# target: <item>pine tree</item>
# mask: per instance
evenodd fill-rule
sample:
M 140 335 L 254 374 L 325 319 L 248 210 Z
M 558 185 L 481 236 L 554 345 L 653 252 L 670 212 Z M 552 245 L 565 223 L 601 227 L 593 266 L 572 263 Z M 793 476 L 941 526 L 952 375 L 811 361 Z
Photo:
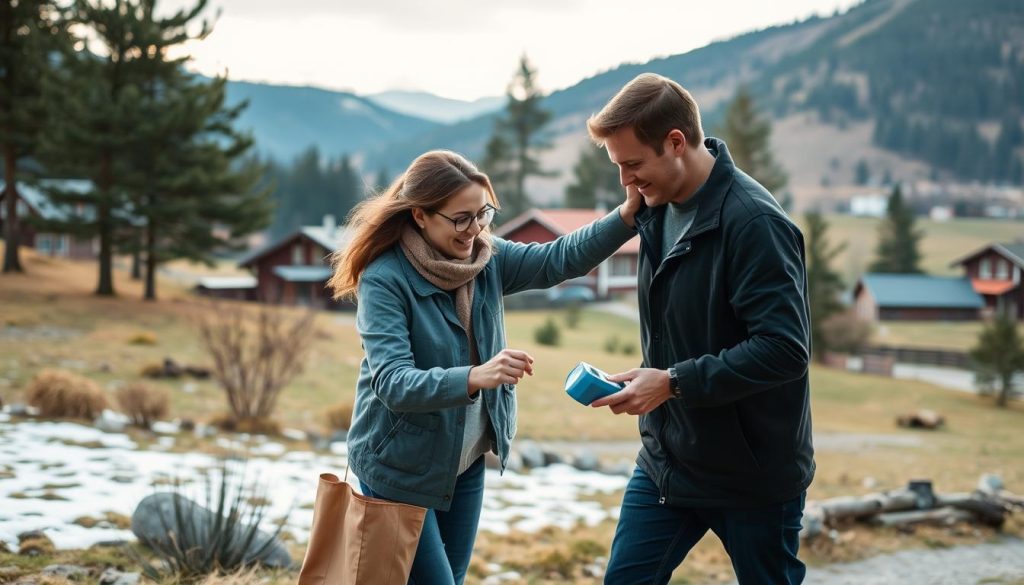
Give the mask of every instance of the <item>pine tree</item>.
M 151 119 L 152 109 L 147 107 L 147 100 L 162 90 L 161 80 L 180 65 L 164 59 L 163 53 L 167 48 L 206 35 L 206 26 L 196 35 L 190 35 L 185 28 L 205 7 L 206 0 L 200 0 L 194 8 L 160 19 L 154 17 L 156 0 L 78 0 L 70 9 L 70 23 L 85 29 L 91 43 L 102 48 L 100 56 L 85 48 L 68 53 L 59 78 L 45 86 L 47 106 L 61 113 L 47 129 L 41 148 L 48 171 L 91 179 L 93 187 L 86 192 L 49 191 L 55 203 L 71 206 L 83 204 L 92 210 L 65 227 L 82 235 L 95 235 L 99 240 L 97 295 L 113 296 L 113 256 L 120 242 L 131 242 L 141 219 L 133 210 L 138 206 L 129 190 L 130 176 L 136 172 L 131 165 L 152 141 L 152 130 L 160 125 Z
M 19 161 L 36 155 L 40 137 L 48 112 L 43 95 L 43 80 L 51 75 L 52 66 L 50 60 L 69 39 L 56 2 L 44 0 L 13 2 L 8 0 L 0 4 L 0 152 L 3 156 L 5 221 L 2 229 L 6 243 L 2 272 L 23 272 L 19 252 L 22 222 L 18 216 L 18 201 Z
M 876 251 L 876 259 L 869 268 L 870 272 L 883 273 L 919 273 L 923 272 L 919 266 L 920 261 L 919 242 L 923 234 L 915 228 L 915 218 L 912 209 L 904 202 L 900 186 L 896 185 L 889 198 L 886 217 L 879 226 L 879 239 Z
M 269 222 L 271 208 L 267 191 L 259 187 L 265 168 L 246 156 L 253 143 L 249 136 L 237 133 L 232 127 L 245 106 L 225 107 L 226 78 L 217 78 L 209 82 L 180 70 L 176 76 L 167 80 L 151 106 L 149 128 L 155 131 L 145 146 L 160 155 L 133 157 L 132 174 L 127 175 L 126 182 L 134 195 L 132 200 L 135 213 L 144 220 L 145 300 L 156 299 L 155 273 L 160 263 L 179 258 L 211 264 L 214 253 L 242 247 L 243 237 L 265 227 Z
M 524 54 L 507 91 L 507 104 L 504 116 L 497 118 L 493 136 L 487 146 L 482 166 L 494 183 L 496 175 L 501 185 L 507 183 L 506 189 L 498 193 L 506 220 L 514 217 L 532 206 L 525 189 L 525 180 L 531 176 L 552 176 L 553 173 L 543 170 L 537 157 L 539 151 L 552 147 L 539 135 L 551 117 L 551 113 L 541 107 L 542 94 L 535 84 L 536 73 Z
M 565 196 L 567 207 L 595 209 L 599 204 L 611 207 L 617 204 L 623 192 L 617 167 L 610 162 L 604 150 L 593 145 L 589 144 L 584 146 L 574 167 L 575 182 L 566 187 Z
M 373 183 L 370 187 L 370 189 L 364 196 L 384 191 L 391 184 L 391 179 L 387 168 L 381 166 L 376 175 Z
M 824 361 L 826 352 L 829 348 L 824 333 L 824 325 L 828 318 L 843 309 L 840 299 L 844 287 L 841 277 L 831 267 L 833 260 L 845 249 L 845 243 L 832 247 L 827 238 L 828 223 L 819 212 L 811 211 L 804 215 L 807 229 L 807 277 L 811 318 L 811 336 L 815 359 L 820 362 Z
M 998 406 L 1005 407 L 1013 388 L 1013 378 L 1019 372 L 1024 371 L 1024 343 L 1019 335 L 1016 322 L 1008 316 L 1000 314 L 983 329 L 979 336 L 977 345 L 969 352 L 972 358 L 984 372 L 993 374 L 1001 381 L 997 401 Z
M 740 87 L 726 111 L 724 122 L 717 130 L 715 134 L 725 141 L 736 166 L 756 180 L 770 192 L 775 194 L 785 187 L 788 179 L 784 169 L 775 161 L 770 141 L 772 123 L 758 112 L 752 96 L 746 87 Z

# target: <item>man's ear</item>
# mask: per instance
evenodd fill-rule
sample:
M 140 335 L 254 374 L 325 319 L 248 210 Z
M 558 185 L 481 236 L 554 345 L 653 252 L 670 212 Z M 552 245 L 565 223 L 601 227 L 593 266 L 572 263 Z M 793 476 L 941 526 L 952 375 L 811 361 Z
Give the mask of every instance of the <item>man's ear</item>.
M 680 154 L 684 151 L 687 145 L 687 140 L 684 134 L 678 129 L 673 129 L 666 135 L 666 147 L 672 149 L 675 153 Z

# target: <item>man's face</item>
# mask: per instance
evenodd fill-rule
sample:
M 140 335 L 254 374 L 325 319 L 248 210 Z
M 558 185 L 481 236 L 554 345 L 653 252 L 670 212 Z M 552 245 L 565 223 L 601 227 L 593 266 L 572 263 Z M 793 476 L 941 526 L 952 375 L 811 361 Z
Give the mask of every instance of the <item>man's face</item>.
M 652 207 L 681 199 L 683 185 L 685 181 L 685 169 L 682 156 L 686 145 L 681 133 L 673 131 L 665 138 L 662 155 L 658 155 L 653 148 L 641 143 L 632 127 L 621 129 L 605 139 L 605 147 L 612 162 L 618 166 L 621 185 L 627 188 L 637 188 L 647 206 Z

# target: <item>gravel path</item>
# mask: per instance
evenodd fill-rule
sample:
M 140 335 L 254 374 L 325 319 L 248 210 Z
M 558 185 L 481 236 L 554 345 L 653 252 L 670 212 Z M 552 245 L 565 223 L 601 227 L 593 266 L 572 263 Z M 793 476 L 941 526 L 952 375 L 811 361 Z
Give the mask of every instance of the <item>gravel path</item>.
M 993 544 L 963 546 L 945 549 L 908 550 L 849 563 L 840 563 L 809 569 L 805 582 L 811 585 L 896 585 L 917 584 L 940 585 L 965 585 L 1011 583 L 1024 578 L 1024 540 L 1007 538 Z

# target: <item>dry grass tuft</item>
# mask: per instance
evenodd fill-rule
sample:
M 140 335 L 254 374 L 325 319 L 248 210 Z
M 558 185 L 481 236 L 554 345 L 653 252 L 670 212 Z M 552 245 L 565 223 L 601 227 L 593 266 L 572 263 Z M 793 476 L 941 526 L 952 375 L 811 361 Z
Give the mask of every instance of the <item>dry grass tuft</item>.
M 144 331 L 142 332 L 138 332 L 134 334 L 129 338 L 128 343 L 134 345 L 154 346 L 158 344 L 158 338 L 155 333 L 148 331 Z
M 72 418 L 93 420 L 107 407 L 107 399 L 102 389 L 94 381 L 66 371 L 46 369 L 40 372 L 30 383 L 26 391 L 26 400 L 29 404 L 38 408 L 41 416 L 51 418 Z
M 236 419 L 231 413 L 224 413 L 216 416 L 209 421 L 210 425 L 227 432 L 231 432 L 277 436 L 281 434 L 281 426 L 279 422 L 269 418 L 254 418 Z
M 154 421 L 166 417 L 169 410 L 169 392 L 164 388 L 155 387 L 139 382 L 127 383 L 119 388 L 116 394 L 116 399 L 122 411 L 132 419 L 132 423 L 139 427 L 148 429 Z

